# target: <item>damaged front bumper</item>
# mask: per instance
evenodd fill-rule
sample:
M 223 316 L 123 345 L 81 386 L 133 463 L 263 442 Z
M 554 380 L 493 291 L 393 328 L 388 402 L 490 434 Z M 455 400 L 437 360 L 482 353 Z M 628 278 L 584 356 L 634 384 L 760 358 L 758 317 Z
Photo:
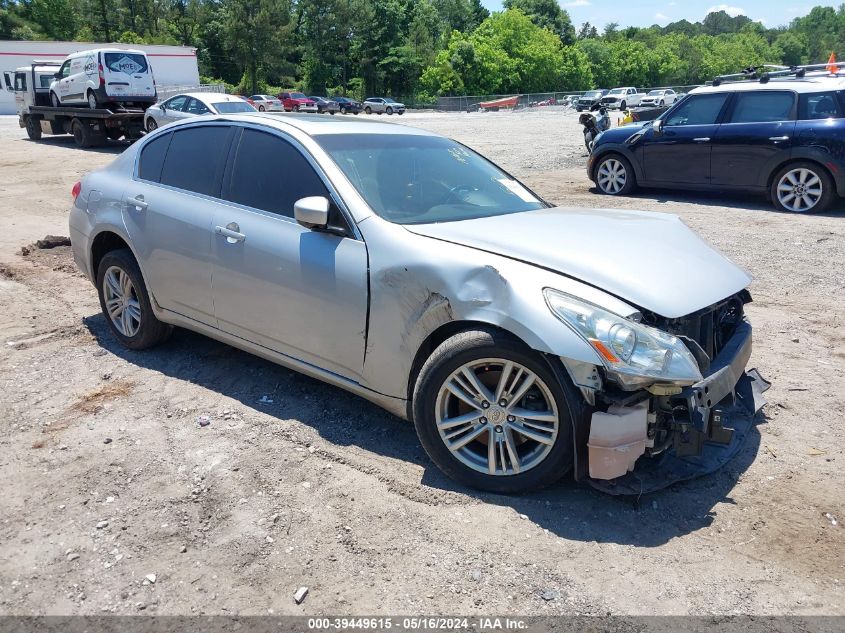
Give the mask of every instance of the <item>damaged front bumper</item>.
M 612 494 L 638 494 L 658 490 L 677 482 L 710 473 L 718 469 L 738 453 L 752 427 L 755 415 L 765 403 L 762 393 L 770 386 L 754 369 L 746 371 L 752 348 L 752 327 L 744 318 L 737 326 L 735 332 L 705 372 L 702 380 L 672 395 L 647 397 L 633 406 L 610 405 L 606 412 L 598 411 L 592 414 L 588 443 L 589 483 L 596 488 Z

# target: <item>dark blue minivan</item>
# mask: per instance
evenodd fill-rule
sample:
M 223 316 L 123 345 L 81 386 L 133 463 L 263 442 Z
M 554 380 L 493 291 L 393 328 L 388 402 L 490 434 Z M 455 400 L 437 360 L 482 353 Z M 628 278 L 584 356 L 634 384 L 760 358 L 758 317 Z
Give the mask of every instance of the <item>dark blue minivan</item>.
M 638 186 L 680 189 L 756 192 L 767 195 L 777 209 L 792 212 L 819 212 L 825 210 L 837 197 L 845 194 L 845 77 L 825 76 L 738 82 L 695 89 L 653 122 L 624 126 L 606 131 L 595 140 L 588 163 L 588 174 L 600 192 L 610 195 L 626 195 Z

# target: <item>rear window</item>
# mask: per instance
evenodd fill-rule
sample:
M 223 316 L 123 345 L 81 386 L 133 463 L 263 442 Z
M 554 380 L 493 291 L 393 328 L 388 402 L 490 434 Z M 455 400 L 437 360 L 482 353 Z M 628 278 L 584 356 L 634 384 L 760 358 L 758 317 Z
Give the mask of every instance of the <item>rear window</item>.
M 736 99 L 729 123 L 744 123 L 788 121 L 793 119 L 792 112 L 795 94 L 790 91 L 760 91 L 756 92 L 737 93 Z
M 255 112 L 255 108 L 245 101 L 230 101 L 226 102 L 220 102 L 211 104 L 218 113 L 223 114 Z
M 172 135 L 168 133 L 160 136 L 145 144 L 141 152 L 139 161 L 138 176 L 140 179 L 159 183 L 166 154 Z
M 113 52 L 103 54 L 104 60 L 104 65 L 110 70 L 114 72 L 119 72 L 127 74 L 147 73 L 148 69 L 148 63 L 145 55 L 135 53 Z
M 219 196 L 222 172 L 229 146 L 228 142 L 230 131 L 229 126 L 206 126 L 175 131 L 165 158 L 160 181 L 163 184 L 205 195 Z
M 811 120 L 833 118 L 842 118 L 842 112 L 834 92 L 824 92 L 826 93 L 800 94 L 799 99 L 798 116 L 799 120 Z

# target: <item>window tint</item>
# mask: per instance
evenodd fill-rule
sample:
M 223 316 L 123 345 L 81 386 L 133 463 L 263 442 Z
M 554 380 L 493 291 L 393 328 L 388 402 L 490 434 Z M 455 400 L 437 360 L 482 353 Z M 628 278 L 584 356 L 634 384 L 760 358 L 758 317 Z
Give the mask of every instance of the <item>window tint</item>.
M 120 52 L 121 53 L 107 53 L 103 54 L 105 65 L 108 69 L 114 72 L 120 72 L 128 74 L 135 74 L 147 72 L 148 68 L 147 60 L 144 54 Z
M 665 121 L 665 126 L 703 125 L 715 124 L 722 108 L 728 97 L 728 93 L 696 95 L 687 98 Z
M 187 96 L 176 96 L 167 101 L 163 105 L 168 109 L 178 111 L 182 111 L 183 108 L 187 99 Z
M 175 131 L 162 168 L 161 183 L 201 194 L 217 196 L 228 147 L 228 138 L 231 128 L 224 126 L 207 126 Z
M 294 203 L 301 198 L 311 196 L 329 196 L 327 189 L 313 168 L 306 159 L 294 146 L 280 138 L 266 133 L 245 128 L 236 154 L 227 198 L 237 203 L 289 217 L 294 215 Z
M 790 91 L 758 91 L 737 94 L 732 114 L 729 123 L 775 122 L 792 120 L 792 109 L 794 101 L 794 93 Z
M 842 114 L 838 106 L 835 93 L 831 92 L 826 93 L 802 94 L 799 97 L 798 116 L 799 120 L 808 120 L 832 118 L 841 118 Z
M 199 115 L 209 113 L 209 109 L 201 102 L 195 98 L 191 98 L 188 102 L 188 105 L 185 111 L 190 114 Z
M 138 176 L 141 179 L 159 183 L 163 165 L 172 134 L 164 134 L 147 143 L 143 148 L 139 159 Z

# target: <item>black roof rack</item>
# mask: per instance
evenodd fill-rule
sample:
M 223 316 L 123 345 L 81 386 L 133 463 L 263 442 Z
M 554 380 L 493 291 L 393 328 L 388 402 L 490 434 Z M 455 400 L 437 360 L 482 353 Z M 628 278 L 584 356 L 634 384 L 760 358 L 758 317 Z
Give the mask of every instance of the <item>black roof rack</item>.
M 712 85 L 717 86 L 726 81 L 729 82 L 757 80 L 765 85 L 770 79 L 794 76 L 798 78 L 803 78 L 809 73 L 814 73 L 818 76 L 833 75 L 838 77 L 838 71 L 845 68 L 845 62 L 829 62 L 820 64 L 787 66 L 772 64 L 764 64 L 756 67 L 752 66 L 745 69 L 739 73 L 718 76 L 713 80 Z M 829 68 L 834 65 L 837 69 L 837 73 L 830 73 Z

